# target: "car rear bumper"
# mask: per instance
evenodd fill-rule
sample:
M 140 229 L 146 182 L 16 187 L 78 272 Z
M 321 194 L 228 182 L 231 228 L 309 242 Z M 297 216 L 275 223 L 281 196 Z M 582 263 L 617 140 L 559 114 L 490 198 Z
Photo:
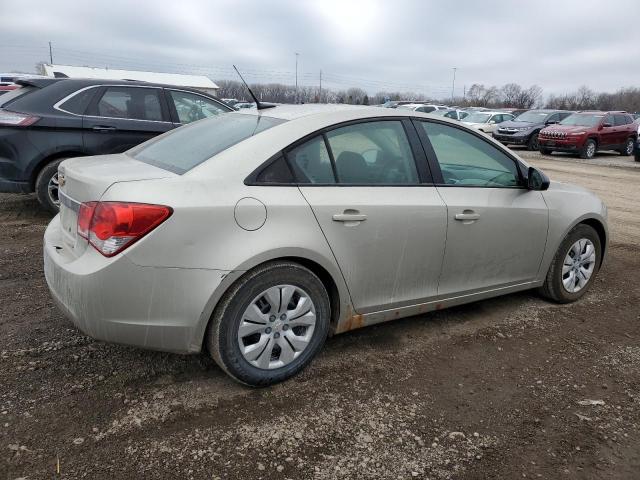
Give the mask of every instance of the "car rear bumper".
M 55 216 L 46 230 L 44 240 L 44 263 L 45 277 L 54 301 L 63 313 L 82 331 L 95 339 L 157 350 L 181 353 L 195 353 L 201 350 L 204 332 L 213 307 L 214 294 L 225 278 L 231 272 L 216 270 L 147 267 L 138 266 L 122 254 L 109 259 L 104 257 L 90 247 L 77 258 L 73 257 L 63 243 L 59 216 Z

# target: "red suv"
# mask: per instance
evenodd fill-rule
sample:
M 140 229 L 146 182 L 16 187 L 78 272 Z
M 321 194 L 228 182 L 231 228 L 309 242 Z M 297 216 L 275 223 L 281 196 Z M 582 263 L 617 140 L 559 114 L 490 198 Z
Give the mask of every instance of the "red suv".
M 549 154 L 554 151 L 577 153 L 581 158 L 592 159 L 598 150 L 616 150 L 622 155 L 628 156 L 633 154 L 635 141 L 638 133 L 638 129 L 631 114 L 624 112 L 581 111 L 568 116 L 557 124 L 545 128 L 540 131 L 538 139 L 540 153 Z

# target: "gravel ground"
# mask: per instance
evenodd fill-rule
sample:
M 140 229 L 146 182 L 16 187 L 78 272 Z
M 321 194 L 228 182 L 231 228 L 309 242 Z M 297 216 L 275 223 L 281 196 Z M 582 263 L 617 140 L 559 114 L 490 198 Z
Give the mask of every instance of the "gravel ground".
M 639 169 L 555 159 L 525 152 L 523 156 L 549 173 L 552 179 L 572 181 L 595 190 L 609 205 L 613 238 L 608 261 L 588 295 L 578 303 L 565 306 L 552 305 L 526 292 L 352 332 L 332 338 L 313 365 L 291 381 L 263 390 L 248 389 L 231 382 L 206 356 L 179 356 L 99 343 L 82 335 L 52 306 L 42 273 L 41 240 L 48 219 L 31 196 L 0 195 L 0 478 L 78 478 L 379 479 L 512 479 L 516 478 L 575 479 L 637 479 L 640 471 L 640 288 L 634 278 L 640 267 Z

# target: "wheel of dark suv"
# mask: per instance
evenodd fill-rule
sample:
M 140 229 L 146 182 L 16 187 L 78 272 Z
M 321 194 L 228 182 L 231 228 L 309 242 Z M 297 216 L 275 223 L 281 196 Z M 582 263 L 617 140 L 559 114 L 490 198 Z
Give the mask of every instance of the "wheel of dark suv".
M 539 149 L 538 134 L 539 133 L 535 133 L 533 134 L 532 134 L 527 144 L 527 149 L 531 151 L 535 151 Z
M 596 141 L 592 139 L 588 139 L 585 143 L 583 147 L 580 152 L 580 158 L 586 159 L 590 159 L 594 158 L 597 150 L 597 145 Z
M 540 146 L 539 151 L 542 155 L 550 155 L 552 152 L 553 151 L 547 148 L 543 148 L 541 147 Z
M 580 224 L 570 231 L 561 244 L 552 262 L 543 285 L 539 292 L 545 297 L 559 303 L 569 303 L 577 300 L 585 294 L 593 282 L 597 274 L 600 265 L 602 248 L 598 234 L 591 226 Z
M 633 138 L 628 138 L 623 149 L 619 150 L 619 153 L 623 156 L 628 156 L 632 155 L 634 151 L 635 141 Z
M 321 348 L 328 334 L 331 308 L 328 294 L 323 284 L 315 274 L 301 265 L 291 262 L 272 262 L 250 271 L 235 283 L 221 300 L 212 317 L 205 339 L 208 350 L 213 358 L 220 367 L 239 382 L 257 387 L 270 385 L 288 379 L 309 364 Z
M 38 200 L 43 207 L 52 213 L 58 213 L 59 209 L 59 198 L 58 194 L 59 190 L 58 175 L 58 167 L 64 159 L 57 159 L 44 166 L 37 176 L 35 184 L 35 191 Z

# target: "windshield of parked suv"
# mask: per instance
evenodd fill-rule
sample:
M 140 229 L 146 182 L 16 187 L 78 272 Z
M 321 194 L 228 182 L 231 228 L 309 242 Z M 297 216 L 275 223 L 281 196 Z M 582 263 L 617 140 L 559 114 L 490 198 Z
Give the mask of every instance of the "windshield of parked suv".
M 549 114 L 550 116 L 549 112 L 543 112 L 529 111 L 521 114 L 514 120 L 519 122 L 536 123 L 540 123 L 544 121 Z
M 464 122 L 473 123 L 486 123 L 489 119 L 491 116 L 491 114 L 485 113 L 480 113 L 474 112 L 467 116 L 464 120 Z
M 212 117 L 195 122 L 162 135 L 129 150 L 127 154 L 139 161 L 153 165 L 179 174 L 183 174 L 208 159 L 234 145 L 258 133 L 285 122 L 285 120 L 257 115 L 247 115 L 231 113 Z
M 604 116 L 604 114 L 572 114 L 567 117 L 558 123 L 561 125 L 576 126 L 581 126 L 592 127 L 598 125 Z

